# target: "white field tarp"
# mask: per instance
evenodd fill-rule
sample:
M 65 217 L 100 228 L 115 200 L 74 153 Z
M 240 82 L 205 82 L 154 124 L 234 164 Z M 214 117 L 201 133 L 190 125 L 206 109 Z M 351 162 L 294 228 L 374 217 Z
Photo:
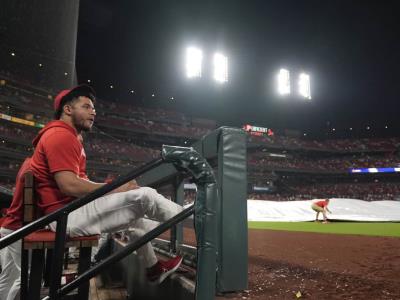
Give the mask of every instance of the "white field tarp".
M 379 201 L 366 201 L 353 199 L 335 198 L 331 198 L 328 208 L 333 214 L 327 214 L 328 219 L 352 221 L 367 221 L 369 222 L 400 221 L 400 201 L 391 201 L 387 200 Z M 315 220 L 316 213 L 311 208 L 312 203 L 321 199 L 294 201 L 279 201 L 253 200 L 249 199 L 247 202 L 248 216 L 248 221 L 272 221 L 277 222 L 282 221 L 286 222 L 311 221 Z M 320 212 L 319 219 L 322 220 L 322 215 Z

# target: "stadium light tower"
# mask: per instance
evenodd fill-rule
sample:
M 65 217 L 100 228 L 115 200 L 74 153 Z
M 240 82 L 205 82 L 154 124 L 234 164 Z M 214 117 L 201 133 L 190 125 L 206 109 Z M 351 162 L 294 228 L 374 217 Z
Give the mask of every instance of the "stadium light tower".
M 202 65 L 203 55 L 201 50 L 197 48 L 193 47 L 188 47 L 186 50 L 186 75 L 188 78 L 192 78 L 201 77 L 202 69 Z
M 219 53 L 215 53 L 213 59 L 214 72 L 213 75 L 214 80 L 220 83 L 224 83 L 228 81 L 228 61 L 227 57 Z
M 288 70 L 284 69 L 280 69 L 277 79 L 278 81 L 278 93 L 281 95 L 288 95 L 291 93 L 290 80 L 290 73 Z
M 308 74 L 302 73 L 299 76 L 298 89 L 299 87 L 299 94 L 303 97 L 307 99 L 311 99 L 311 94 L 310 81 L 310 77 Z

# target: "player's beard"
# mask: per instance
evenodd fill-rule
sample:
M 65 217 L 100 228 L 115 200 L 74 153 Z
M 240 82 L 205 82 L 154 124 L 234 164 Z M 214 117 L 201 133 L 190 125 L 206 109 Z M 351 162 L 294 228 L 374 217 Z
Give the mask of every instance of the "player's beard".
M 90 120 L 84 119 L 72 114 L 71 116 L 72 122 L 78 132 L 86 132 L 91 131 L 93 123 L 89 126 L 90 125 L 86 125 L 90 122 Z

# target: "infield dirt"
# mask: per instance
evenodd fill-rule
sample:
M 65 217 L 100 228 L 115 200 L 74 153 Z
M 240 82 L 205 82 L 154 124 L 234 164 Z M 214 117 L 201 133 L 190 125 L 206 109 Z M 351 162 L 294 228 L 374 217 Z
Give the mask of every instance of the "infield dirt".
M 249 285 L 247 290 L 242 292 L 227 294 L 217 297 L 218 300 L 227 299 L 237 300 L 250 299 L 256 300 L 267 299 L 350 299 L 400 299 L 400 238 L 326 234 L 249 229 L 248 281 Z M 193 230 L 185 228 L 185 243 L 193 244 L 194 240 Z

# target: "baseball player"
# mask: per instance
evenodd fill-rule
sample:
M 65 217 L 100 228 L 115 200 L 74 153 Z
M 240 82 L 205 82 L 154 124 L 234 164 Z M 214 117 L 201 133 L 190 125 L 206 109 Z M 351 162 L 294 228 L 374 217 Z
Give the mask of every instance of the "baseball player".
M 48 123 L 39 133 L 33 142 L 35 150 L 29 165 L 35 178 L 38 201 L 38 206 L 44 214 L 49 214 L 78 198 L 82 197 L 106 184 L 90 181 L 86 174 L 86 155 L 82 143 L 82 133 L 91 130 L 96 114 L 94 106 L 95 98 L 95 91 L 87 85 L 81 85 L 71 89 L 61 91 L 56 97 L 54 103 L 54 120 Z M 181 206 L 167 199 L 152 188 L 138 186 L 134 180 L 121 186 L 110 193 L 70 213 L 68 217 L 67 232 L 71 237 L 115 232 L 127 229 L 137 220 L 145 216 L 160 222 L 166 221 L 183 210 Z M 178 256 L 168 261 L 159 261 L 155 255 L 150 243 L 140 249 L 146 265 L 148 280 L 156 283 L 160 283 L 178 268 L 182 261 L 182 257 Z M 20 222 L 22 214 L 16 213 L 9 216 Z M 51 230 L 56 231 L 56 221 L 50 224 Z

